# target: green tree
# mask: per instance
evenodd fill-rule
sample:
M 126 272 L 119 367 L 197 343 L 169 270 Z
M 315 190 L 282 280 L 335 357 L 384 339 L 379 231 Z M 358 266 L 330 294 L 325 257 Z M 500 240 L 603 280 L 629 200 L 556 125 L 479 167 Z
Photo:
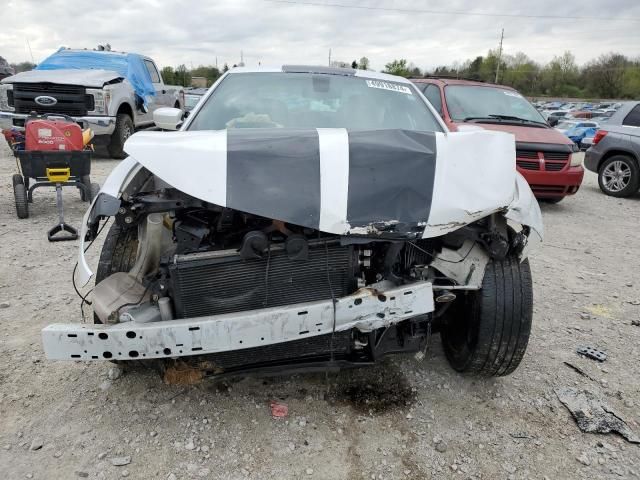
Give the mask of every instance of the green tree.
M 407 59 L 398 59 L 386 64 L 385 67 L 384 73 L 387 73 L 399 76 L 409 77 L 411 74 L 407 66 Z
M 359 69 L 366 70 L 369 68 L 369 58 L 362 56 L 358 62 Z
M 167 66 L 163 68 L 162 67 L 161 74 L 164 82 L 168 84 L 174 84 L 176 83 L 175 78 L 175 74 L 174 70 L 171 66 Z
M 354 60 L 351 65 L 351 68 L 354 69 L 358 69 L 358 63 Z
M 174 78 L 175 84 L 183 86 L 191 86 L 191 75 L 184 64 L 180 64 L 175 70 L 175 74 Z
M 602 55 L 595 60 L 587 64 L 582 73 L 583 81 L 588 91 L 594 95 L 606 98 L 617 98 L 622 96 L 625 82 L 625 70 L 632 70 L 633 65 L 629 61 L 626 56 L 618 53 L 610 53 Z

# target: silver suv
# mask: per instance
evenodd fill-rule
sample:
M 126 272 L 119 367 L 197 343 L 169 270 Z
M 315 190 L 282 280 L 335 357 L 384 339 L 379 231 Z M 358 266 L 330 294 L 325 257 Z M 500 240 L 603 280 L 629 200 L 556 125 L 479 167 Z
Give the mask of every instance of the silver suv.
M 592 147 L 586 151 L 584 164 L 585 168 L 598 174 L 598 180 L 600 188 L 605 194 L 616 197 L 629 197 L 638 191 L 640 187 L 640 102 L 628 102 L 617 111 L 606 124 L 606 129 L 599 130 L 594 137 Z

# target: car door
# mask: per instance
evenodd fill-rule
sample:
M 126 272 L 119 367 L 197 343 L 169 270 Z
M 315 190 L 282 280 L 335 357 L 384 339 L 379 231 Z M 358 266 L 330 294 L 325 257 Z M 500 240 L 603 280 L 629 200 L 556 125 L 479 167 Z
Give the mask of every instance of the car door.
M 629 112 L 625 117 L 622 122 L 624 133 L 627 134 L 631 145 L 630 145 L 634 152 L 640 157 L 640 103 L 637 103 Z
M 161 78 L 160 74 L 153 61 L 145 58 L 144 62 L 151 79 L 154 88 L 156 93 L 154 105 L 150 109 L 150 114 L 157 108 L 167 105 L 167 93 L 164 85 Z

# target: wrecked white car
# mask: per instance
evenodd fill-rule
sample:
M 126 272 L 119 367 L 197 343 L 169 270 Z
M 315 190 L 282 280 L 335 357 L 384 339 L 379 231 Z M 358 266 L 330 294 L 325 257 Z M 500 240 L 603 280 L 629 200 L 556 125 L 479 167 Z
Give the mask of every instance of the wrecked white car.
M 221 78 L 185 121 L 178 109 L 157 110 L 156 124 L 179 132 L 141 132 L 127 140 L 128 157 L 114 169 L 85 217 L 76 280 L 85 285 L 93 275 L 83 253 L 103 223 L 113 217 L 100 257 L 93 294 L 94 323 L 53 324 L 42 331 L 46 357 L 58 360 L 164 360 L 165 364 L 187 365 L 209 375 L 234 375 L 241 372 L 279 373 L 369 365 L 387 354 L 425 351 L 432 332 L 439 332 L 449 361 L 455 370 L 489 376 L 509 375 L 521 362 L 528 342 L 532 317 L 532 285 L 527 253 L 543 237 L 540 210 L 525 180 L 516 172 L 514 138 L 508 134 L 483 130 L 450 133 L 423 95 L 406 79 L 367 71 L 289 66 L 278 69 L 234 69 Z

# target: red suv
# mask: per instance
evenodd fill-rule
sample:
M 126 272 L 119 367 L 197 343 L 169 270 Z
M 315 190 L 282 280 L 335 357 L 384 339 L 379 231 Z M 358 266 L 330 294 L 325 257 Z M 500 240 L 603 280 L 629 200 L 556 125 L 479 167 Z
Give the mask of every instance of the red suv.
M 518 171 L 525 177 L 537 198 L 557 202 L 579 190 L 584 174 L 580 157 L 573 154 L 579 150 L 570 139 L 549 126 L 540 113 L 519 93 L 510 87 L 467 80 L 436 78 L 412 79 L 440 114 L 450 129 L 455 130 L 463 123 L 478 125 L 487 129 L 503 131 L 514 134 L 516 138 L 516 162 Z

